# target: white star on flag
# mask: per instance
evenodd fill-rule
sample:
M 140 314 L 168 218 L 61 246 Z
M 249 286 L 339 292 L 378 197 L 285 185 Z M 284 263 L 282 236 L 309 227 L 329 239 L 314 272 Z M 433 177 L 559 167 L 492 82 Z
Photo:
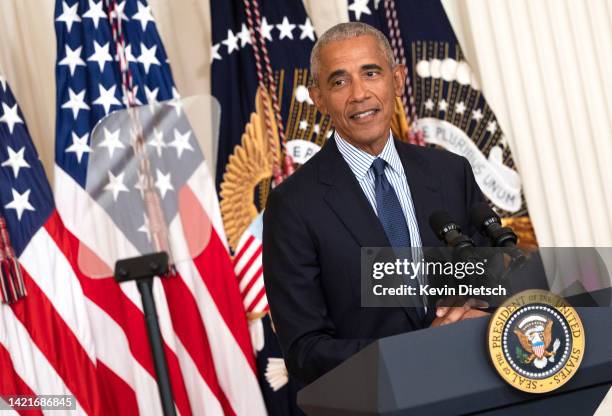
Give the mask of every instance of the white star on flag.
M 6 123 L 8 127 L 11 134 L 13 134 L 14 128 L 16 124 L 23 124 L 23 121 L 18 114 L 18 106 L 16 103 L 13 107 L 9 107 L 6 103 L 2 103 L 3 114 L 0 118 L 0 123 Z
M 263 17 L 261 22 L 260 33 L 262 37 L 270 41 L 272 41 L 273 40 L 271 32 L 274 27 L 274 25 L 272 25 L 268 24 L 267 19 L 266 17 Z
M 175 108 L 176 111 L 178 116 L 181 116 L 183 105 L 183 103 L 181 99 L 180 98 L 176 98 L 172 100 L 166 102 L 166 104 L 171 106 Z
M 448 108 L 448 102 L 444 99 L 442 99 L 439 103 L 438 105 L 439 111 L 446 112 Z
M 156 55 L 157 45 L 153 45 L 151 48 L 147 48 L 145 44 L 141 42 L 141 53 L 137 60 L 144 65 L 145 71 L 148 74 L 151 65 L 156 65 L 160 66 L 161 64 L 159 60 L 157 59 Z
M 73 142 L 70 146 L 66 148 L 65 153 L 75 153 L 77 158 L 78 163 L 81 163 L 82 158 L 84 153 L 90 153 L 92 149 L 87 143 L 88 137 L 87 133 L 80 137 L 74 132 L 72 132 L 72 136 Z
M 154 104 L 158 102 L 159 87 L 156 88 L 152 90 L 146 85 L 145 86 L 145 93 L 148 105 L 149 104 Z
M 148 145 L 155 148 L 157 152 L 158 157 L 162 157 L 162 150 L 167 147 L 166 144 L 163 139 L 163 133 L 161 132 L 156 128 L 154 128 L 154 139 L 150 140 L 147 144 Z
M 320 132 L 320 126 L 319 124 L 315 124 L 313 127 L 313 133 L 315 134 L 319 134 Z
M 2 90 L 5 91 L 6 91 L 6 81 L 5 77 L 0 74 L 0 85 L 2 86 Z
M 146 185 L 146 178 L 144 175 L 138 174 L 138 178 L 137 182 L 134 186 L 135 189 L 139 190 L 140 194 L 141 194 L 141 198 L 144 198 L 144 192 Z
M 128 63 L 133 63 L 137 62 L 137 60 L 134 56 L 132 52 L 132 45 L 130 44 L 125 47 L 125 57 Z M 120 57 L 116 55 L 115 58 L 116 61 L 119 62 Z
M 210 60 L 211 64 L 215 59 L 221 60 L 222 58 L 219 53 L 220 44 L 216 44 L 211 46 L 211 50 L 210 55 L 211 56 Z
M 113 201 L 116 202 L 120 192 L 129 192 L 128 188 L 123 184 L 123 180 L 125 173 L 125 171 L 116 176 L 109 170 L 108 175 L 109 182 L 104 189 L 111 192 L 113 196 Z
M 472 110 L 472 119 L 478 122 L 483 118 L 483 114 L 481 110 L 482 109 Z
M 221 42 L 227 47 L 227 53 L 230 54 L 235 50 L 239 50 L 238 42 L 239 38 L 233 34 L 235 33 L 228 29 L 227 38 Z
M 9 146 L 7 146 L 9 157 L 1 164 L 2 168 L 7 166 L 11 167 L 15 178 L 17 178 L 21 168 L 30 168 L 30 165 L 26 162 L 24 157 L 25 147 L 22 147 L 19 151 L 15 152 L 14 149 Z
M 91 56 L 87 58 L 87 61 L 92 62 L 97 62 L 101 73 L 102 71 L 103 73 L 106 62 L 112 62 L 113 59 L 109 52 L 109 41 L 102 47 L 95 39 L 93 44 L 95 51 Z
M 308 122 L 305 120 L 301 120 L 299 124 L 299 129 L 302 130 L 306 130 L 308 126 Z
M 243 23 L 241 27 L 241 31 L 238 34 L 238 39 L 239 37 L 241 43 L 241 47 L 243 47 L 247 44 L 252 44 L 252 42 L 250 32 L 246 25 Z
M 126 5 L 126 0 L 125 0 L 120 3 L 116 4 L 116 12 L 114 9 L 110 16 L 114 19 L 116 19 L 117 15 L 119 16 L 121 20 L 128 21 L 130 21 L 129 20 L 124 10 Z
M 84 88 L 81 92 L 75 93 L 70 87 L 68 91 L 69 93 L 69 100 L 63 104 L 62 104 L 61 108 L 66 109 L 71 109 L 73 113 L 73 117 L 77 119 L 79 110 L 88 110 L 91 108 L 85 103 L 84 99 L 86 90 Z
M 71 76 L 73 76 L 77 66 L 86 66 L 85 61 L 81 57 L 82 45 L 74 50 L 73 50 L 66 44 L 65 57 L 57 64 L 68 66 L 70 71 Z
M 103 10 L 103 2 L 101 1 L 97 3 L 93 0 L 89 0 L 89 8 L 87 12 L 83 14 L 83 18 L 91 18 L 95 28 L 98 29 L 98 26 L 100 19 L 106 19 L 107 17 L 106 13 Z
M 463 115 L 466 109 L 465 103 L 462 101 L 455 105 L 455 112 L 458 114 Z
M 171 176 L 170 171 L 168 174 L 164 174 L 157 168 L 156 173 L 157 179 L 155 185 L 158 189 L 160 193 L 162 198 L 164 198 L 168 190 L 174 190 L 174 189 L 171 183 Z
M 139 11 L 132 16 L 132 20 L 139 20 L 144 33 L 146 30 L 147 25 L 150 21 L 154 23 L 154 19 L 151 12 L 150 6 L 146 6 L 139 2 L 137 4 L 138 10 Z
M 120 132 L 120 128 L 113 132 L 110 132 L 105 126 L 104 131 L 104 140 L 99 143 L 98 147 L 106 147 L 109 152 L 109 157 L 112 158 L 114 153 L 114 149 L 120 149 L 125 148 L 124 144 L 119 140 Z
M 188 150 L 192 151 L 194 150 L 189 141 L 190 136 L 192 131 L 188 131 L 184 134 L 182 134 L 176 129 L 174 129 L 174 137 L 176 138 L 171 142 L 167 145 L 176 148 L 177 153 L 177 157 L 180 159 L 184 150 Z
M 6 205 L 5 206 L 6 209 L 12 209 L 16 210 L 18 220 L 21 220 L 22 215 L 25 210 L 31 211 L 35 211 L 35 208 L 31 205 L 29 201 L 29 197 L 31 190 L 27 189 L 22 195 L 16 189 L 12 188 L 11 190 L 12 192 L 13 200 Z
M 81 22 L 81 18 L 78 14 L 78 7 L 79 3 L 78 2 L 71 6 L 68 6 L 66 2 L 62 2 L 62 13 L 56 20 L 56 22 L 64 22 L 67 27 L 67 31 L 70 32 L 72 27 L 73 23 L 77 22 Z
M 101 83 L 99 86 L 99 90 L 100 96 L 92 103 L 95 105 L 100 105 L 104 108 L 105 114 L 108 114 L 112 105 L 121 106 L 121 103 L 115 96 L 116 85 L 112 85 L 107 91 Z
M 355 0 L 352 4 L 348 6 L 348 10 L 353 11 L 355 14 L 357 20 L 360 20 L 362 14 L 364 14 L 371 15 L 371 11 L 367 5 L 368 1 L 369 0 Z
M 276 27 L 280 32 L 279 40 L 281 40 L 286 37 L 287 37 L 292 40 L 293 40 L 293 36 L 292 31 L 297 26 L 294 24 L 290 24 L 286 15 L 283 19 L 281 24 L 277 24 Z
M 149 222 L 148 217 L 145 213 L 144 216 L 144 222 L 142 226 L 139 227 L 137 231 L 145 233 L 147 237 L 148 242 L 151 242 L 151 235 L 150 226 Z
M 429 111 L 432 111 L 435 105 L 432 99 L 430 97 L 425 103 L 425 109 Z
M 299 25 L 300 30 L 301 28 L 300 40 L 307 38 L 308 38 L 314 42 L 315 38 L 314 28 L 311 23 L 310 19 L 307 17 L 305 22 L 303 25 Z
M 495 120 L 488 122 L 486 130 L 492 134 L 494 134 L 497 130 L 497 124 Z

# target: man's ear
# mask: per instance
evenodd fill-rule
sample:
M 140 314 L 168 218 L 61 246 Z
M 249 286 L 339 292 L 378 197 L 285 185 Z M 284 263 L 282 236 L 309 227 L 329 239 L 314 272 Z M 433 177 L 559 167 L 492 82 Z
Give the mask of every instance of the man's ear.
M 308 88 L 310 98 L 311 98 L 319 112 L 320 112 L 324 115 L 328 115 L 327 110 L 326 106 L 325 106 L 322 98 L 320 89 L 317 85 L 313 85 Z
M 405 65 L 401 64 L 397 64 L 392 70 L 395 95 L 400 98 L 404 92 L 405 87 L 406 73 L 406 69 Z

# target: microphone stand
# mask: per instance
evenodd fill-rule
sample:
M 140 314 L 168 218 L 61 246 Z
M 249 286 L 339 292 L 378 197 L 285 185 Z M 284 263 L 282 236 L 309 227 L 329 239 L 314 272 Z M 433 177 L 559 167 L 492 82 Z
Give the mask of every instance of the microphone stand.
M 176 412 L 166 357 L 153 294 L 153 278 L 166 276 L 175 274 L 169 244 L 169 234 L 163 213 L 160 198 L 155 189 L 149 161 L 145 149 L 145 142 L 141 124 L 138 115 L 138 110 L 134 107 L 128 107 L 132 128 L 132 145 L 135 155 L 140 158 L 139 163 L 139 174 L 143 181 L 143 196 L 152 239 L 156 252 L 151 254 L 116 261 L 114 278 L 118 283 L 135 280 L 141 296 L 148 337 L 151 349 L 160 397 L 164 416 L 176 416 Z

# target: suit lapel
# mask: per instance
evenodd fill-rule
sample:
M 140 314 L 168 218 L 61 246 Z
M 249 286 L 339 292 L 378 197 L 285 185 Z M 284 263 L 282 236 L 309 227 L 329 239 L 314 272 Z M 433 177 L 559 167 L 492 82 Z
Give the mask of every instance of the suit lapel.
M 412 146 L 401 143 L 396 140 L 395 142 L 408 182 L 418 224 L 421 238 L 422 247 L 433 247 L 441 244 L 429 225 L 429 217 L 435 208 L 443 206 L 442 196 L 440 192 L 440 184 L 430 173 L 430 167 L 428 162 L 410 148 Z
M 342 157 L 335 144 L 335 140 L 329 139 L 321 151 L 324 152 L 320 161 L 319 178 L 321 182 L 331 185 L 323 198 L 361 247 L 385 247 L 390 245 L 383 228 L 376 214 L 347 163 Z

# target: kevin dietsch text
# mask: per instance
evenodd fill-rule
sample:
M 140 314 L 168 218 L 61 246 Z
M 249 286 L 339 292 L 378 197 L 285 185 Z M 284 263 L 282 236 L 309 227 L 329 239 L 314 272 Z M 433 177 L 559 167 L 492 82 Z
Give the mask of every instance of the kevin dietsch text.
M 398 287 L 386 287 L 379 284 L 373 286 L 373 292 L 375 296 L 438 296 L 442 297 L 459 296 L 467 296 L 471 297 L 482 296 L 507 296 L 507 289 L 501 285 L 490 287 L 482 285 L 478 286 L 470 284 L 460 284 L 456 286 L 449 286 L 447 285 L 434 287 L 426 284 L 420 284 L 416 287 L 403 284 Z

